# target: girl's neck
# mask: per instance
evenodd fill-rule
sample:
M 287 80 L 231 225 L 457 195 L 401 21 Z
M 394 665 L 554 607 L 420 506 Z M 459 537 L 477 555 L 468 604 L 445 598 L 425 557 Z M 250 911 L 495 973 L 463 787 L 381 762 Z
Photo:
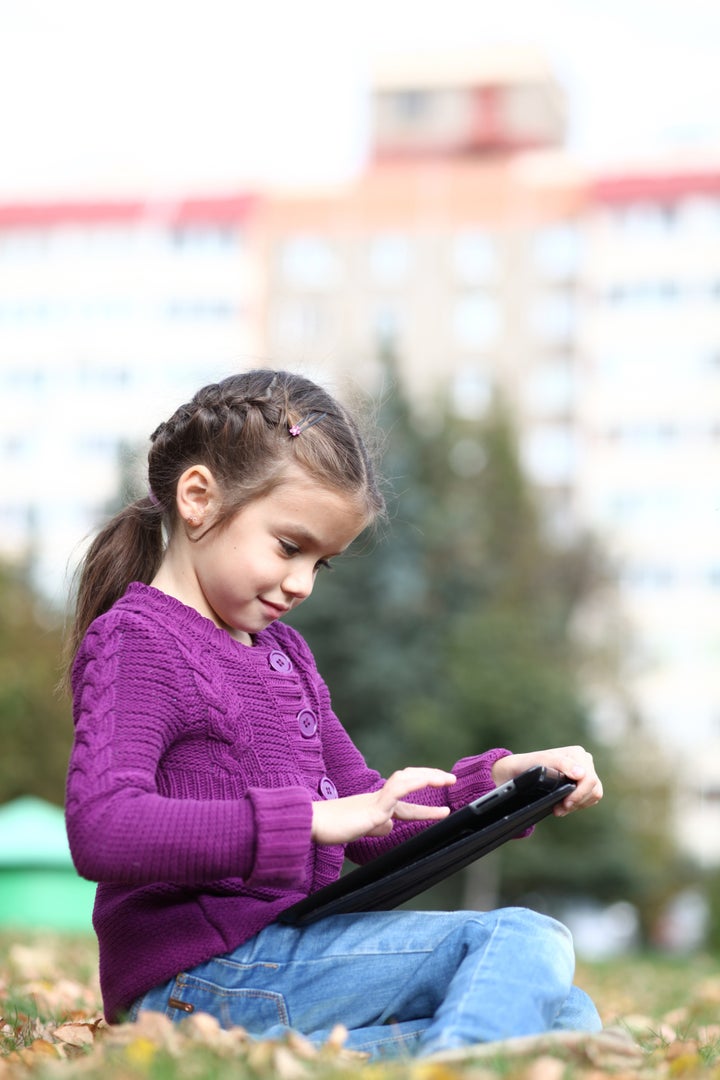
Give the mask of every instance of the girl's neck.
M 228 633 L 233 639 L 246 646 L 251 647 L 255 644 L 252 636 L 244 631 L 231 628 L 224 624 L 212 609 L 205 598 L 196 581 L 183 572 L 172 566 L 172 560 L 166 556 L 156 575 L 150 583 L 152 587 L 157 589 L 172 597 L 211 621 L 219 628 Z

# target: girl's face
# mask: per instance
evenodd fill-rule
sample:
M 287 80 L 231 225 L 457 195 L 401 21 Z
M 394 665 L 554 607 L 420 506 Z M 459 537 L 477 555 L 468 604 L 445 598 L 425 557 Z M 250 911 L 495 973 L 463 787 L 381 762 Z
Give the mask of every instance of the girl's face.
M 186 584 L 193 599 L 183 599 L 241 641 L 250 644 L 252 636 L 280 618 L 310 595 L 318 572 L 328 565 L 330 559 L 344 551 L 368 523 L 354 500 L 348 496 L 319 485 L 299 469 L 293 469 L 286 482 L 241 510 L 225 525 L 211 530 L 195 543 L 187 545 L 190 565 Z

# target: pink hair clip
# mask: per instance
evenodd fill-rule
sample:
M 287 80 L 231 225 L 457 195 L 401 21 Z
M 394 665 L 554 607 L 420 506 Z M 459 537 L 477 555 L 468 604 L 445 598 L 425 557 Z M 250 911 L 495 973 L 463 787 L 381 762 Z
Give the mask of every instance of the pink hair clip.
M 289 433 L 291 437 L 296 437 L 326 417 L 327 413 L 324 412 L 320 413 L 309 413 L 304 419 L 297 423 L 289 426 Z

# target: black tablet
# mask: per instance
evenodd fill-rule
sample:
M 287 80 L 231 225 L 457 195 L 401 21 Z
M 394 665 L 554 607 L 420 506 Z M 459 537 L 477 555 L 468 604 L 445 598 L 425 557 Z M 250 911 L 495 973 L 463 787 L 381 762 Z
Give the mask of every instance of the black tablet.
M 369 862 L 352 870 L 337 880 L 293 905 L 280 914 L 279 921 L 300 926 L 329 915 L 376 910 L 389 910 L 408 900 L 514 837 L 518 836 L 547 815 L 575 787 L 575 783 L 557 771 L 541 766 L 534 766 L 520 775 L 454 812 Z

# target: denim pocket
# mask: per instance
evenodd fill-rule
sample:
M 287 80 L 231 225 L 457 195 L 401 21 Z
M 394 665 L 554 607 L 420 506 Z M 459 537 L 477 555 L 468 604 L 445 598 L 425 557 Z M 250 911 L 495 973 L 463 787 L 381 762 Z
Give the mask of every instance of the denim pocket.
M 250 986 L 227 986 L 195 974 L 183 973 L 177 977 L 167 1004 L 166 1015 L 175 1022 L 195 1012 L 203 1012 L 214 1016 L 224 1028 L 241 1026 L 251 1034 L 257 1035 L 279 1024 L 289 1025 L 289 1015 L 284 996 L 276 991 Z

